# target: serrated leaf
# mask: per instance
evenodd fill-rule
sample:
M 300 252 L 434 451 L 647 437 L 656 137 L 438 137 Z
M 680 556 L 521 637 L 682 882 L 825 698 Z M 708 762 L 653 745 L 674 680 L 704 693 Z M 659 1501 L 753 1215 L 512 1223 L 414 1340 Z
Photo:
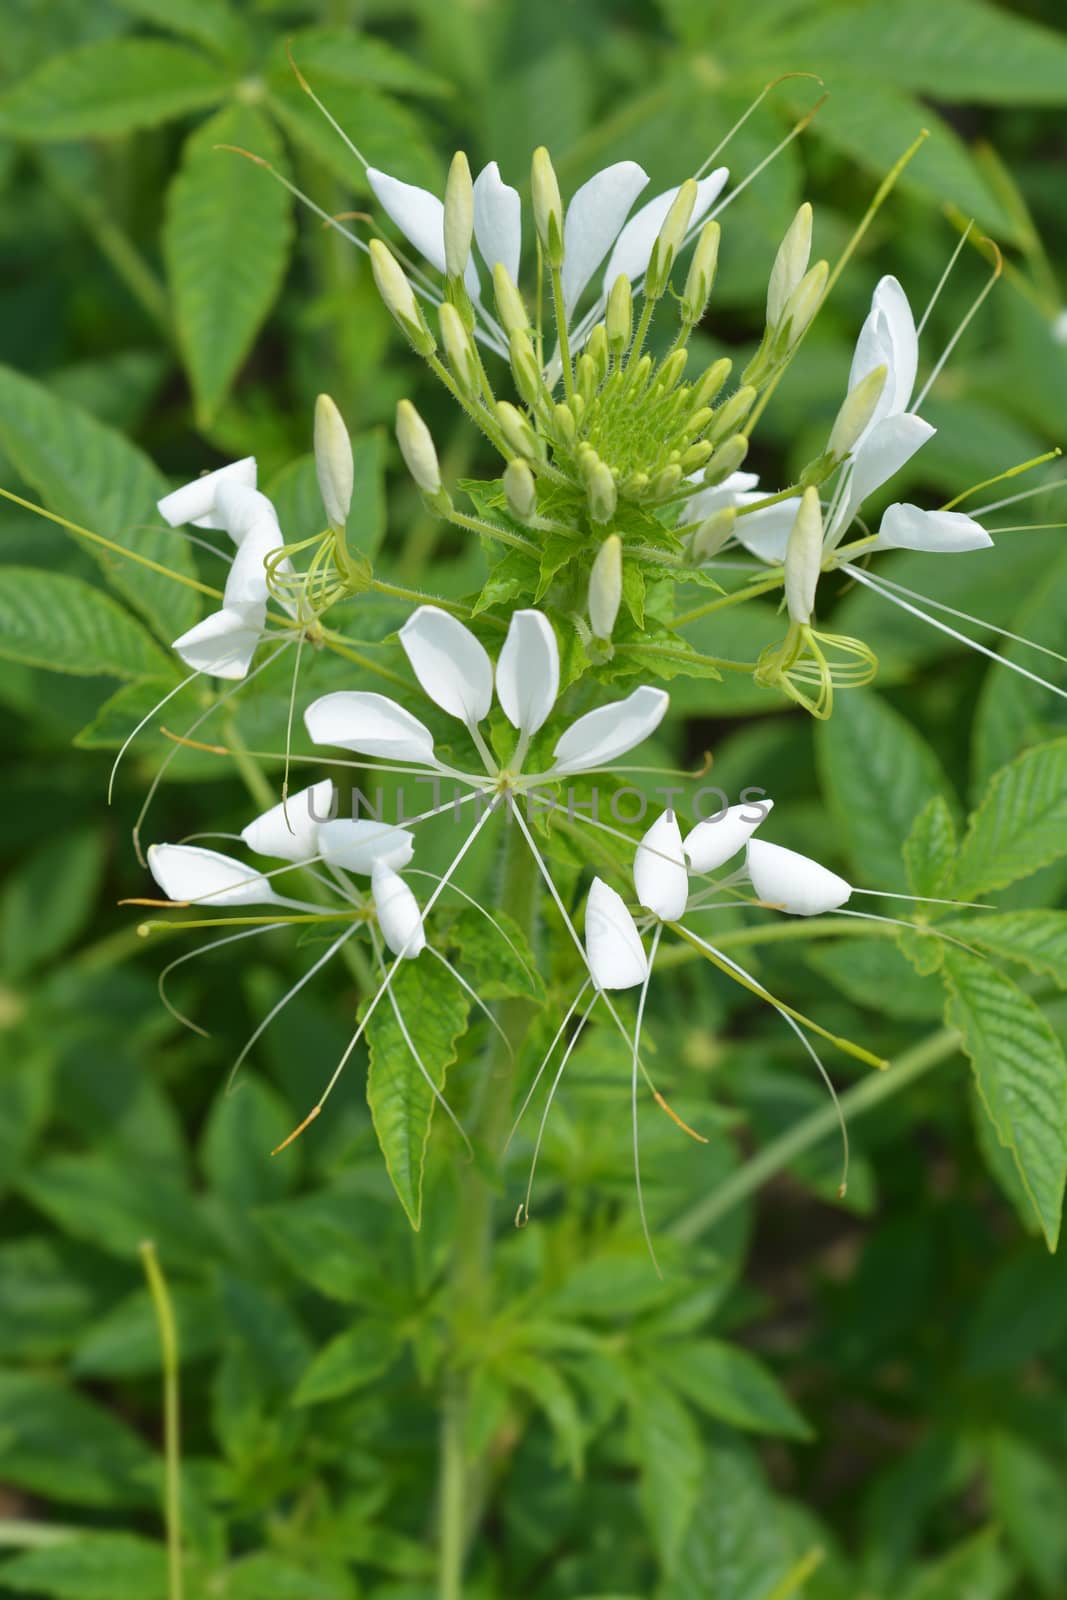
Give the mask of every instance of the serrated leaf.
M 354 1600 L 355 1591 L 352 1580 L 343 1572 L 300 1564 L 273 1551 L 261 1551 L 244 1558 L 227 1570 L 223 1579 L 225 1600 Z
M 373 1382 L 384 1374 L 397 1358 L 399 1351 L 392 1331 L 385 1323 L 364 1319 L 326 1343 L 303 1374 L 293 1395 L 293 1405 L 305 1406 L 339 1398 Z
M 1047 1596 L 1061 1592 L 1067 1577 L 1067 1527 L 1060 1513 L 1067 1487 L 1062 1470 L 1024 1438 L 999 1430 L 994 1434 L 989 1447 L 989 1483 L 991 1512 L 1003 1529 L 1008 1542 Z
M 898 950 L 888 940 L 839 940 L 825 947 L 816 946 L 806 952 L 805 959 L 817 972 L 849 999 L 880 1014 L 906 1019 L 931 1020 L 940 1017 L 943 1006 L 943 993 L 940 985 L 916 973 Z
M 545 989 L 532 949 L 518 924 L 506 911 L 492 908 L 496 928 L 476 908 L 468 907 L 460 912 L 449 927 L 449 940 L 460 948 L 464 973 L 482 1000 L 519 996 L 542 1002 L 545 997 Z
M 1001 1600 L 1016 1588 L 1016 1572 L 1000 1549 L 1000 1530 L 991 1527 L 962 1544 L 940 1560 L 927 1566 L 902 1593 L 902 1600 L 992 1600 Z
M 904 843 L 918 814 L 935 793 L 950 803 L 949 787 L 937 757 L 911 724 L 877 695 L 860 689 L 838 696 L 832 717 L 819 725 L 816 736 L 820 775 L 864 888 L 901 890 L 906 887 L 902 855 Z
M 62 832 L 27 855 L 7 880 L 0 902 L 0 969 L 16 981 L 23 978 L 38 965 L 58 955 L 80 933 L 91 915 L 104 866 L 102 837 L 96 829 L 80 828 Z
M 942 930 L 971 945 L 1004 959 L 1022 964 L 1032 971 L 1050 978 L 1058 987 L 1067 989 L 1067 911 L 1022 910 L 1017 912 L 981 914 L 945 923 Z
M 286 1265 L 323 1295 L 345 1303 L 376 1304 L 380 1298 L 378 1283 L 378 1259 L 370 1239 L 364 1245 L 359 1234 L 353 1232 L 353 1217 L 365 1202 L 360 1196 L 338 1190 L 324 1190 L 256 1211 L 256 1218 L 270 1244 Z
M 909 886 L 918 897 L 942 897 L 954 866 L 957 847 L 957 836 L 954 818 L 943 796 L 935 794 L 918 815 L 904 843 L 903 851 Z
M 49 670 L 85 676 L 108 675 L 123 678 L 165 677 L 171 673 L 170 663 L 139 622 L 107 595 L 78 578 L 10 566 L 0 573 L 0 656 Z
M 413 1228 L 421 1226 L 422 1179 L 435 1099 L 405 1039 L 389 997 L 380 1002 L 367 1028 L 370 1058 L 367 1081 L 367 1099 L 390 1179 Z M 448 972 L 437 963 L 403 961 L 392 980 L 391 994 L 428 1076 L 439 1091 L 443 1091 L 448 1067 L 456 1059 L 457 1044 L 466 1024 L 470 1000 Z
M 211 423 L 276 296 L 285 271 L 291 236 L 291 205 L 288 193 L 261 168 L 236 153 L 215 147 L 228 144 L 260 156 L 284 171 L 282 144 L 270 122 L 253 106 L 237 104 L 224 108 L 187 141 L 179 171 L 169 187 L 163 241 L 180 342 L 193 389 L 200 426 Z
M 518 551 L 510 550 L 493 565 L 473 606 L 473 616 L 494 607 L 507 605 L 514 601 L 528 600 L 535 592 L 538 582 L 538 566 L 533 559 Z
M 1067 853 L 1067 738 L 1030 749 L 995 775 L 978 809 L 973 813 L 959 852 L 953 886 L 955 897 L 968 901 L 1027 876 Z
M 705 1464 L 700 1434 L 687 1408 L 666 1385 L 647 1371 L 636 1371 L 629 1377 L 630 1423 L 635 1458 L 640 1469 L 641 1496 L 649 1529 L 663 1568 L 672 1571 L 696 1510 Z
M 151 127 L 219 100 L 228 88 L 226 73 L 202 55 L 183 46 L 162 40 L 128 38 L 97 41 L 51 58 L 0 97 L 0 133 L 26 140 L 66 140 L 122 134 L 137 128 Z
M 682 1393 L 685 1398 L 716 1419 L 743 1429 L 801 1439 L 811 1437 L 811 1429 L 771 1372 L 749 1352 L 717 1339 L 666 1342 L 649 1353 L 664 1381 Z
M 156 1502 L 155 1458 L 137 1434 L 102 1407 L 55 1381 L 34 1374 L 0 1372 L 0 1467 L 5 1481 L 56 1500 L 97 1507 L 152 1504 Z
M 569 1384 L 555 1365 L 523 1352 L 511 1351 L 502 1374 L 511 1385 L 526 1394 L 547 1419 L 563 1459 L 575 1477 L 581 1477 L 584 1461 L 585 1431 L 573 1392 Z
M 352 28 L 314 27 L 293 33 L 287 43 L 293 59 L 305 75 L 318 81 L 321 75 L 356 88 L 365 86 L 402 93 L 440 97 L 453 94 L 453 84 L 434 74 L 384 40 Z M 282 79 L 290 72 L 287 50 L 277 43 L 272 53 L 270 71 Z
M 153 678 L 124 684 L 100 704 L 92 720 L 79 730 L 72 742 L 80 750 L 118 750 L 141 721 L 156 709 L 173 687 L 173 679 Z M 151 718 L 138 735 L 136 744 L 130 748 L 138 755 L 156 755 L 174 747 Z M 168 702 L 173 716 L 177 707 L 196 704 L 197 687 L 194 682 Z
M 199 614 L 197 597 L 180 579 L 195 576 L 189 545 L 161 526 L 155 503 L 169 487 L 152 462 L 123 436 L 78 407 L 55 397 L 43 386 L 7 367 L 0 366 L 0 446 L 50 510 L 179 575 L 178 581 L 111 550 L 84 541 L 110 583 L 150 621 L 162 639 L 169 642 L 193 624 Z
M 241 58 L 247 45 L 247 35 L 244 22 L 225 0 L 117 0 L 123 11 L 202 45 L 212 53 L 231 60 Z
M 126 1159 L 102 1155 L 80 1156 L 58 1155 L 36 1166 L 21 1184 L 24 1195 L 63 1230 L 121 1258 L 137 1261 L 140 1242 L 153 1237 L 166 1264 L 200 1271 L 215 1252 L 215 1239 L 200 1217 L 192 1196 L 167 1170 L 153 1169 L 150 1181 Z
M 646 671 L 659 678 L 669 681 L 677 676 L 721 682 L 723 675 L 711 659 L 695 652 L 683 643 L 650 640 L 642 643 L 627 643 L 617 648 L 613 659 L 614 664 L 628 671 Z
M 133 1535 L 117 1533 L 87 1533 L 52 1546 L 25 1552 L 4 1565 L 0 1577 L 4 1588 L 64 1600 L 166 1600 L 168 1592 L 166 1548 Z
M 951 996 L 946 1012 L 946 1022 L 960 1031 L 964 1050 L 971 1061 L 981 1099 L 1003 1145 L 1010 1149 L 1023 1182 L 1037 1212 L 1050 1250 L 1056 1249 L 1067 1166 L 1067 1059 L 1047 1020 L 1025 993 L 995 968 L 951 947 L 945 954 L 944 970 Z

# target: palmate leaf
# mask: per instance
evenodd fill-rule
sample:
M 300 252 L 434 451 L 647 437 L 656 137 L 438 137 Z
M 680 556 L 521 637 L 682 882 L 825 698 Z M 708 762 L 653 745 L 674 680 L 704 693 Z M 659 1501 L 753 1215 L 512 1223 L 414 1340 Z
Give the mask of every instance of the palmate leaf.
M 50 510 L 186 578 L 195 572 L 189 548 L 181 538 L 161 527 L 155 503 L 167 490 L 167 482 L 141 450 L 82 409 L 55 397 L 43 385 L 0 365 L 0 444 L 24 479 L 39 493 Z M 171 641 L 195 622 L 199 606 L 194 592 L 178 581 L 86 540 L 109 582 L 145 616 L 164 640 Z M 159 660 L 139 673 L 123 672 L 123 676 L 158 674 Z
M 111 598 L 78 578 L 11 566 L 0 572 L 0 656 L 56 671 L 85 675 L 103 674 L 132 679 L 148 677 L 165 678 L 172 675 L 172 666 L 142 626 Z
M 314 79 L 315 91 L 368 163 L 439 193 L 443 190 L 440 163 L 423 134 L 419 120 L 409 108 L 376 89 L 366 88 L 354 92 L 350 83 L 316 71 Z M 343 183 L 366 194 L 369 189 L 361 163 L 296 82 L 287 66 L 271 74 L 267 105 L 292 140 L 319 161 Z
M 193 389 L 200 426 L 209 426 L 277 293 L 287 263 L 291 234 L 291 205 L 287 192 L 259 167 L 219 145 L 233 145 L 263 157 L 276 166 L 284 164 L 281 142 L 269 121 L 252 105 L 227 106 L 194 134 L 186 144 L 181 169 L 169 189 L 163 241 L 180 342 Z
M 223 96 L 229 84 L 224 70 L 197 52 L 167 41 L 146 39 L 110 39 L 88 44 L 53 57 L 0 97 L 0 134 L 27 140 L 64 140 L 122 134 L 137 128 L 150 127 L 211 104 Z
M 968 901 L 1024 878 L 1063 855 L 1067 849 L 1067 739 L 1060 739 L 1027 751 L 995 775 L 981 803 L 972 816 L 957 859 L 953 890 L 956 897 Z
M 384 40 L 351 28 L 314 27 L 300 30 L 274 46 L 269 69 L 283 79 L 290 74 L 289 51 L 297 65 L 313 83 L 318 83 L 322 75 L 355 88 L 365 86 L 400 93 L 430 96 L 447 96 L 453 93 L 453 84 L 429 71 Z
M 244 22 L 227 0 L 116 0 L 123 11 L 200 44 L 212 53 L 228 60 L 236 60 L 242 56 L 248 38 Z
M 424 1164 L 435 1100 L 405 1039 L 388 996 L 379 1003 L 367 1028 L 370 1056 L 366 1094 L 389 1176 L 413 1228 L 420 1228 Z M 448 972 L 427 955 L 414 962 L 401 962 L 390 989 L 427 1072 L 438 1089 L 443 1091 L 447 1070 L 456 1057 L 457 1043 L 466 1025 L 470 1000 Z
M 981 1099 L 1003 1145 L 1011 1151 L 1019 1174 L 1039 1218 L 1050 1250 L 1057 1246 L 1067 1164 L 1067 1058 L 1048 1021 L 1028 996 L 995 968 L 955 948 L 946 952 L 943 968 L 950 995 L 945 1021 L 960 1032 L 964 1051 L 970 1058 Z
M 1016 962 L 1050 979 L 1061 989 L 1067 989 L 1067 911 L 1033 909 L 982 915 L 943 923 L 944 931 L 1001 959 Z

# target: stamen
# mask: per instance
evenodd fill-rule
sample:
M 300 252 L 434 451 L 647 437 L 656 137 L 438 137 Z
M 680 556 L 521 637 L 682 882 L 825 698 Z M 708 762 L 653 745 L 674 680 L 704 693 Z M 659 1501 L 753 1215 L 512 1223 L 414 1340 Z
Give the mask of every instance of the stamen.
M 111 806 L 115 779 L 119 766 L 127 750 L 140 732 L 172 698 L 202 674 L 197 669 L 181 681 L 159 701 L 138 723 L 124 741 L 119 750 L 110 771 L 107 788 L 107 804 Z
M 231 1068 L 227 1083 L 226 1093 L 231 1094 L 235 1088 L 238 1071 L 259 1039 L 274 1019 L 322 968 L 356 931 L 356 925 L 345 930 L 275 1004 L 258 1025 L 239 1053 Z
M 473 987 L 447 958 L 437 948 L 427 945 L 430 954 L 442 964 L 457 983 L 472 1000 L 501 1039 L 508 1053 L 509 1060 L 514 1061 L 514 1051 L 508 1036 L 490 1007 L 477 993 Z
M 996 252 L 996 260 L 993 272 L 965 315 L 930 374 L 918 397 L 914 400 L 912 409 L 918 413 L 931 388 L 943 369 L 960 339 L 1001 275 L 1002 269 L 1002 258 L 998 247 L 990 240 L 991 244 Z
M 168 964 L 160 973 L 157 980 L 157 991 L 164 1008 L 182 1025 L 204 1038 L 211 1037 L 210 1033 L 179 1010 L 170 1000 L 166 992 L 166 984 L 169 977 L 177 968 L 212 951 L 229 944 L 275 930 L 280 924 L 274 923 L 254 927 L 214 940 L 195 950 L 185 953 Z
M 920 338 L 957 261 L 968 240 L 971 231 L 974 225 L 973 219 L 970 219 L 947 263 L 916 328 L 916 337 Z
M 662 932 L 663 924 L 659 922 L 653 935 L 647 970 L 640 990 L 633 1041 L 631 1084 L 631 1107 L 634 1174 L 639 1214 L 646 1244 L 657 1275 L 662 1278 L 662 1274 L 655 1252 L 648 1223 L 642 1188 L 640 1166 L 638 1113 L 638 1078 L 639 1044 L 645 1006 L 657 949 Z

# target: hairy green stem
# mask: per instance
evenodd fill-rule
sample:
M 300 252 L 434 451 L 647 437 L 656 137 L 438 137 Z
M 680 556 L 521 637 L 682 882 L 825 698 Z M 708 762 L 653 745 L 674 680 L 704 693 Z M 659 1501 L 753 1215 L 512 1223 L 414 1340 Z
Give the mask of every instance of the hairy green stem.
M 765 1147 L 708 1196 L 678 1218 L 670 1228 L 672 1235 L 686 1244 L 695 1241 L 767 1181 L 838 1127 L 838 1112 L 831 1102 L 804 1118 Z M 866 1113 L 957 1052 L 960 1036 L 953 1029 L 939 1029 L 897 1059 L 885 1072 L 861 1080 L 840 1096 L 840 1106 L 846 1122 Z
M 466 1553 L 482 1512 L 488 1476 L 488 1461 L 470 1459 L 467 1448 L 468 1419 L 473 1366 L 464 1346 L 477 1348 L 492 1313 L 492 1251 L 497 1189 L 483 1162 L 468 1166 L 462 1174 L 450 1289 L 452 1327 L 449 1347 L 455 1358 L 446 1378 L 440 1437 L 438 1516 L 438 1591 L 440 1600 L 461 1600 Z M 478 1145 L 487 1154 L 490 1173 L 504 1146 L 513 1102 L 513 1061 L 499 1036 L 495 1033 L 485 1055 L 480 1084 L 471 1119 Z M 532 937 L 537 914 L 539 881 L 534 861 L 517 826 L 508 822 L 500 900 Z M 533 1014 L 530 1001 L 508 998 L 497 1007 L 497 1019 L 516 1056 Z

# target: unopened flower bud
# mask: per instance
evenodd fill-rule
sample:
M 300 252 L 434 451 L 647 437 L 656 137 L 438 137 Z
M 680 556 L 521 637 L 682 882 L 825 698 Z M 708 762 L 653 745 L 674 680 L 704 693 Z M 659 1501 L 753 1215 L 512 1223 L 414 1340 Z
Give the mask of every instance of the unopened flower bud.
M 615 481 L 610 469 L 605 462 L 598 461 L 589 475 L 587 481 L 587 491 L 590 514 L 594 523 L 603 524 L 611 521 L 615 513 L 617 502 L 617 491 Z
M 369 247 L 369 255 L 376 286 L 386 307 L 419 354 L 430 355 L 436 348 L 436 341 L 425 321 L 406 276 L 387 246 L 381 240 L 371 240 Z
M 688 353 L 685 348 L 679 348 L 666 358 L 659 369 L 658 380 L 658 385 L 664 393 L 674 388 L 683 375 L 687 364 Z
M 655 499 L 662 499 L 671 496 L 677 489 L 681 483 L 683 474 L 680 464 L 674 463 L 666 467 L 652 479 L 649 490 L 650 496 Z
M 699 440 L 682 453 L 680 463 L 683 474 L 688 474 L 697 470 L 705 464 L 711 456 L 714 448 L 711 442 L 707 440 Z
M 598 639 L 608 641 L 611 637 L 622 599 L 622 545 L 618 534 L 611 534 L 602 543 L 593 564 L 590 575 L 588 594 L 588 615 L 593 634 Z
M 354 465 L 350 437 L 337 406 L 328 394 L 320 394 L 316 401 L 314 416 L 314 455 L 319 488 L 329 525 L 336 530 L 343 530 L 349 513 L 354 485 Z
M 522 399 L 533 408 L 545 398 L 546 392 L 532 343 L 527 333 L 517 330 L 510 335 L 509 346 L 510 365 L 517 389 Z
M 745 419 L 755 402 L 757 395 L 756 389 L 750 385 L 744 385 L 738 389 L 717 411 L 708 436 L 716 443 L 734 433 Z
M 576 435 L 576 425 L 574 413 L 568 404 L 562 402 L 555 405 L 554 410 L 554 417 L 558 433 L 566 443 L 572 443 Z
M 691 396 L 693 406 L 698 409 L 710 405 L 720 392 L 730 375 L 733 363 L 730 358 L 723 357 L 715 361 L 705 372 L 695 386 Z
M 805 202 L 799 209 L 784 237 L 776 256 L 769 281 L 767 303 L 767 323 L 774 329 L 782 322 L 787 303 L 807 271 L 811 248 L 813 215 L 810 203 Z
M 784 309 L 781 324 L 788 342 L 788 347 L 792 348 L 806 331 L 819 308 L 825 291 L 829 270 L 828 263 L 823 259 L 810 269 L 801 280 L 789 298 Z
M 563 262 L 563 208 L 557 178 L 547 149 L 542 145 L 536 149 L 532 159 L 531 180 L 532 200 L 536 229 L 549 266 L 557 270 Z
M 512 403 L 501 401 L 496 404 L 495 413 L 496 419 L 508 447 L 516 456 L 534 457 L 539 454 L 537 435 L 526 417 Z
M 677 252 L 682 246 L 698 193 L 698 187 L 694 179 L 687 179 L 680 187 L 661 227 L 652 251 L 645 277 L 644 293 L 648 299 L 657 299 L 664 293 Z
M 619 274 L 614 281 L 608 296 L 605 320 L 608 348 L 613 355 L 618 356 L 628 348 L 632 336 L 633 316 L 632 290 L 629 278 L 624 274 Z
M 575 372 L 575 380 L 577 391 L 586 407 L 590 404 L 596 392 L 598 381 L 596 366 L 588 352 L 584 352 L 577 360 Z
M 443 222 L 446 274 L 449 279 L 462 279 L 469 260 L 473 233 L 474 204 L 472 179 L 466 155 L 461 150 L 454 155 L 449 171 L 445 190 Z
M 726 506 L 712 513 L 695 531 L 690 539 L 689 552 L 691 561 L 695 564 L 711 559 L 723 548 L 733 534 L 737 515 L 735 508 Z
M 712 291 L 716 274 L 721 231 L 719 222 L 712 220 L 705 223 L 698 238 L 688 272 L 681 303 L 681 314 L 683 323 L 694 327 L 702 318 Z
M 713 410 L 709 407 L 705 406 L 692 413 L 685 424 L 683 432 L 684 436 L 691 439 L 700 434 L 713 418 Z
M 748 453 L 750 440 L 743 434 L 737 433 L 726 439 L 714 449 L 714 453 L 703 477 L 704 484 L 710 487 L 722 483 L 741 467 Z
M 887 375 L 887 366 L 883 364 L 873 369 L 849 391 L 836 417 L 827 446 L 827 454 L 836 461 L 843 460 L 853 449 L 868 426 L 883 392 Z
M 806 625 L 810 622 L 821 567 L 823 539 L 823 522 L 818 490 L 812 486 L 805 490 L 788 539 L 784 567 L 784 587 L 789 617 L 795 624 Z
M 515 458 L 508 463 L 503 474 L 503 484 L 509 507 L 514 516 L 525 522 L 536 512 L 537 502 L 536 486 L 533 474 L 526 461 L 520 458 Z
M 452 372 L 460 388 L 471 394 L 479 394 L 481 386 L 478 358 L 470 335 L 460 313 L 453 304 L 446 302 L 439 307 L 439 315 L 442 338 Z
M 431 434 L 424 421 L 410 401 L 402 399 L 398 404 L 396 414 L 396 438 L 407 468 L 421 492 L 431 498 L 439 494 L 442 486 L 438 458 Z
M 646 352 L 632 369 L 632 378 L 630 379 L 631 391 L 634 395 L 639 394 L 641 390 L 646 384 L 653 370 L 654 365 L 652 356 Z
M 516 332 L 526 333 L 529 328 L 529 320 L 526 308 L 520 292 L 503 262 L 497 262 L 493 268 L 493 280 L 494 292 L 497 309 L 502 325 L 509 337 Z
M 609 358 L 608 344 L 605 324 L 601 322 L 594 327 L 587 342 L 585 353 L 593 363 L 597 384 L 601 383 L 606 375 Z

